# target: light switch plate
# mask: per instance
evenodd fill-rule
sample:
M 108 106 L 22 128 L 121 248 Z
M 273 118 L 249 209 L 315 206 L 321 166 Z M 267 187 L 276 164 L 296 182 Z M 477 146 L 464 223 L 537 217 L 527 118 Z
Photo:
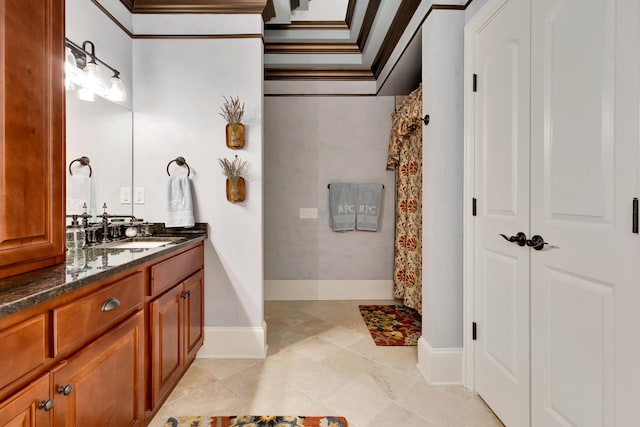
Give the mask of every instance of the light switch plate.
M 300 208 L 299 211 L 299 218 L 302 219 L 317 219 L 318 217 L 318 209 L 316 208 Z
M 121 187 L 120 190 L 120 203 L 123 204 L 131 204 L 131 188 L 129 187 Z
M 144 204 L 145 200 L 145 192 L 143 187 L 135 187 L 134 192 L 134 203 L 137 204 Z

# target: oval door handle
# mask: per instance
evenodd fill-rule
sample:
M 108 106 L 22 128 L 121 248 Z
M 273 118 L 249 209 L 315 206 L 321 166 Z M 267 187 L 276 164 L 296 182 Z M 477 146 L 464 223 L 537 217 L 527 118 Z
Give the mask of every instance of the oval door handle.
M 57 390 L 57 393 L 66 396 L 70 395 L 73 389 L 73 386 L 70 384 L 68 384 L 64 386 L 59 386 Z
M 527 246 L 531 247 L 535 250 L 539 251 L 543 249 L 544 245 L 548 245 L 548 243 L 544 241 L 544 239 L 539 235 L 534 235 L 530 240 L 526 240 L 526 242 Z
M 503 234 L 498 234 L 501 236 L 506 240 L 512 243 L 517 243 L 520 247 L 525 246 L 525 245 L 527 241 L 526 234 L 522 232 L 519 232 L 514 236 L 507 237 L 507 236 Z
M 101 308 L 101 311 L 106 312 L 113 310 L 119 307 L 121 303 L 120 302 L 117 298 L 113 297 L 106 299 Z
M 45 400 L 39 402 L 38 407 L 38 409 L 46 411 L 50 411 L 54 406 L 54 402 L 52 399 L 48 399 L 48 400 L 45 401 Z

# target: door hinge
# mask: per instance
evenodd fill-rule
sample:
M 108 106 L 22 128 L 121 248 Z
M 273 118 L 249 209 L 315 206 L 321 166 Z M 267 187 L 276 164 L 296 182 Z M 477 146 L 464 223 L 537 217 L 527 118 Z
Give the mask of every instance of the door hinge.
M 477 338 L 477 326 L 476 322 L 472 322 L 472 340 L 476 340 Z
M 477 74 L 474 73 L 473 76 L 473 92 L 477 92 Z
M 472 198 L 472 216 L 476 216 L 477 214 L 477 202 L 476 198 Z
M 639 232 L 639 216 L 638 218 L 639 212 L 638 199 L 637 197 L 633 199 L 632 216 L 632 233 L 638 234 Z

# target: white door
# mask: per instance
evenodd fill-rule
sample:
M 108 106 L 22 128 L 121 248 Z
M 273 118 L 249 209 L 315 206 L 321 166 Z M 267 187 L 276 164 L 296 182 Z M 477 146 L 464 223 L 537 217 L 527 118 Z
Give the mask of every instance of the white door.
M 634 0 L 533 0 L 532 7 L 531 233 L 540 235 L 550 244 L 540 251 L 531 250 L 532 422 L 533 427 L 570 426 L 640 426 L 638 411 L 640 403 L 640 237 L 632 232 L 632 199 L 639 196 L 639 53 L 640 1 Z
M 483 11 L 488 17 L 477 19 L 482 23 L 472 34 L 474 73 L 477 74 L 477 90 L 474 94 L 474 151 L 474 193 L 477 200 L 477 216 L 474 223 L 475 295 L 474 320 L 477 326 L 477 338 L 474 348 L 475 389 L 507 426 L 529 426 L 530 384 L 529 345 L 529 248 L 504 239 L 500 234 L 510 237 L 520 232 L 529 236 L 529 123 L 530 119 L 529 80 L 530 63 L 529 26 L 530 21 L 529 0 L 490 1 Z

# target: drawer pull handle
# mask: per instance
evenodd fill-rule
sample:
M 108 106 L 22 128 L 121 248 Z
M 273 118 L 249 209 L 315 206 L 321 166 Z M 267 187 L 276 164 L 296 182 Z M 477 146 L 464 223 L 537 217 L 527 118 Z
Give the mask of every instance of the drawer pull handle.
M 70 395 L 73 389 L 73 386 L 70 384 L 68 384 L 64 386 L 59 386 L 57 390 L 57 393 L 66 396 Z
M 39 402 L 38 407 L 38 409 L 46 411 L 50 411 L 54 406 L 54 401 L 51 399 L 49 399 L 45 401 L 44 400 Z
M 119 307 L 121 303 L 120 302 L 117 298 L 113 297 L 111 297 L 104 302 L 101 308 L 101 312 L 106 312 L 111 311 Z

